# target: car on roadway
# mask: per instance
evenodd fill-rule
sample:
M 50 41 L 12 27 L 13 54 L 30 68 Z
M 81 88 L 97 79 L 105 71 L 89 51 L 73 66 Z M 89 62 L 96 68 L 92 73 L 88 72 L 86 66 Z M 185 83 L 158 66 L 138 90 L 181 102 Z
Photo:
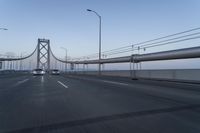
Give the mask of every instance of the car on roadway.
M 45 73 L 46 72 L 42 69 L 34 69 L 32 73 L 34 74 L 32 75 L 44 75 Z
M 50 74 L 55 75 L 60 75 L 60 71 L 57 69 L 52 69 L 50 72 Z

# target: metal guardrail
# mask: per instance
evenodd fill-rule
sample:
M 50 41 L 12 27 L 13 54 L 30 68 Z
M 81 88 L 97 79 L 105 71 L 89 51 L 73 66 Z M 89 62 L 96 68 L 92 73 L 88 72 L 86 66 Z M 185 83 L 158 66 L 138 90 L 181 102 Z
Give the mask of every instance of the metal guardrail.
M 139 54 L 128 56 L 114 58 L 102 59 L 101 58 L 100 63 L 104 64 L 105 63 L 119 63 L 132 62 L 136 62 L 134 63 L 149 61 L 164 60 L 181 59 L 196 58 L 200 58 L 200 47 L 193 47 L 191 48 L 187 48 L 175 50 L 160 52 L 155 53 L 143 54 L 139 55 Z M 79 64 L 98 64 L 99 62 L 99 60 L 86 60 L 84 61 L 69 61 L 66 63 Z M 64 62 L 66 61 L 61 61 Z
M 128 56 L 118 57 L 114 58 L 102 59 L 100 61 L 101 64 L 110 63 L 118 63 L 135 62 L 135 63 L 149 61 L 164 60 L 181 59 L 196 58 L 200 58 L 200 47 L 193 47 L 191 48 L 187 48 L 175 50 L 161 52 L 145 54 L 140 54 L 142 55 L 137 54 Z M 53 57 L 60 61 L 64 63 L 79 64 L 99 64 L 99 60 L 94 60 L 76 61 L 67 61 L 67 62 L 63 60 L 56 58 L 53 54 Z M 0 61 L 11 61 L 22 60 L 27 58 L 33 55 L 36 50 L 32 53 L 32 54 L 26 57 L 22 58 L 0 58 Z
M 191 47 L 193 48 L 188 48 L 176 50 L 161 52 L 146 54 L 133 56 L 133 61 L 136 62 L 152 61 L 161 60 L 165 60 L 182 59 L 195 58 L 199 58 L 200 56 L 200 47 Z

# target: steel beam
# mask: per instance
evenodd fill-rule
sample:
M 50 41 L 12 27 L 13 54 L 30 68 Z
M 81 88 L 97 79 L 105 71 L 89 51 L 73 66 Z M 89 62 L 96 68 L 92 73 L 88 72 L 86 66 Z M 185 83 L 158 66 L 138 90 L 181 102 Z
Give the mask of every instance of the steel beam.
M 196 58 L 200 58 L 200 47 L 193 47 L 191 48 L 187 48 L 175 50 L 160 52 L 155 53 L 143 54 L 139 55 L 139 54 L 128 56 L 112 58 L 105 59 L 101 59 L 101 64 L 106 63 L 118 63 L 135 62 L 135 63 L 149 61 L 166 60 L 181 59 Z M 85 61 L 73 61 L 69 62 L 68 60 L 69 63 L 80 64 L 98 64 L 99 62 L 99 60 L 87 60 Z

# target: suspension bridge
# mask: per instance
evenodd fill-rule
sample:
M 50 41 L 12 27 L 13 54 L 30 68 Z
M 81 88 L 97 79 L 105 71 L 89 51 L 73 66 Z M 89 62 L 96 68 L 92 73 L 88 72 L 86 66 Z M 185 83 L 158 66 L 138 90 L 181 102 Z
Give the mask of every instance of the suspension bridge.
M 39 39 L 35 50 L 26 56 L 20 56 L 20 57 L 1 55 L 0 60 L 1 71 L 0 72 L 0 132 L 4 133 L 25 133 L 48 132 L 52 133 L 63 132 L 75 132 L 79 133 L 86 132 L 127 132 L 148 132 L 153 133 L 158 132 L 167 133 L 171 132 L 194 133 L 200 132 L 199 122 L 200 120 L 200 115 L 199 111 L 200 107 L 200 68 L 186 69 L 144 69 L 141 63 L 162 61 L 165 62 L 176 60 L 192 60 L 198 62 L 200 57 L 199 34 L 200 28 L 196 28 L 147 41 L 105 51 L 103 51 L 101 60 L 97 59 L 99 53 L 70 59 L 67 57 L 63 59 L 56 56 L 51 48 L 49 39 Z M 44 69 L 47 73 L 43 76 L 32 76 L 31 71 L 37 68 Z M 110 64 L 120 68 L 123 63 L 128 69 L 121 70 L 108 69 L 105 68 Z M 47 74 L 52 69 L 59 69 L 62 73 L 58 75 Z M 97 66 L 101 65 L 100 74 Z M 193 44 L 191 48 L 190 44 Z

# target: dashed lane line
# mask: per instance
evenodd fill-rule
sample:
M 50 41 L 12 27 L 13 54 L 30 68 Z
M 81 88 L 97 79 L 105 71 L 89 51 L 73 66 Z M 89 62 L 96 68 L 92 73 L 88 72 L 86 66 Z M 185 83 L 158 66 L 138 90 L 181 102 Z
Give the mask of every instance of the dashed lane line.
M 14 85 L 17 86 L 24 83 L 28 81 L 30 79 L 26 79 L 19 81 Z
M 69 87 L 60 81 L 57 81 L 59 84 L 66 88 L 67 88 Z
M 128 84 L 124 83 L 111 81 L 105 80 L 100 80 L 103 82 L 113 84 L 117 85 L 121 85 L 128 86 Z
M 129 84 L 120 82 L 112 81 L 108 80 L 96 79 L 82 78 L 74 76 L 68 76 L 70 77 L 74 78 L 72 77 L 77 78 L 83 80 L 88 80 L 102 82 L 112 84 L 126 86 L 130 85 Z

